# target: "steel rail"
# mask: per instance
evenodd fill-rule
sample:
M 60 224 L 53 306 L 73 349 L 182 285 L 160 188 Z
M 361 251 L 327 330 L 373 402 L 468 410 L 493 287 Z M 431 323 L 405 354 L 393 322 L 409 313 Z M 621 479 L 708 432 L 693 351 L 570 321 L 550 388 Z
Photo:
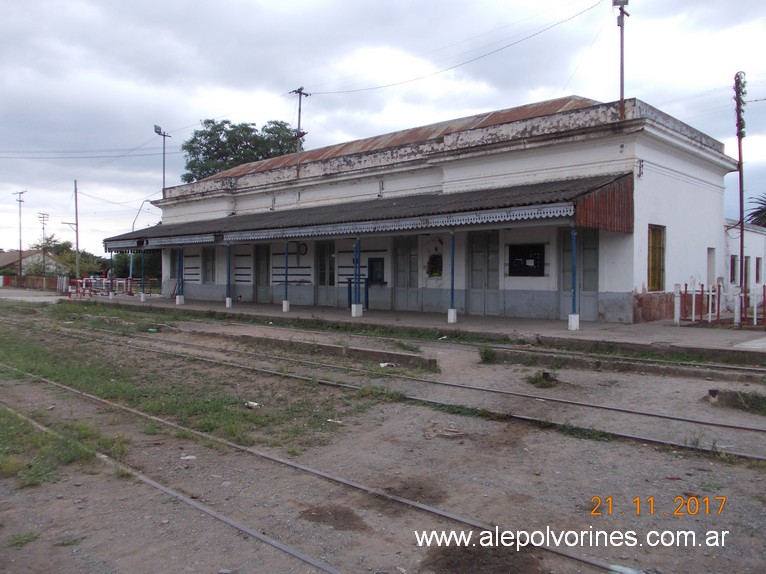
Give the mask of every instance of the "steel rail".
M 510 396 L 565 405 L 646 417 L 732 430 L 766 433 L 766 428 L 738 425 L 677 416 L 607 405 L 599 405 L 590 403 L 515 391 L 454 383 L 399 374 L 393 375 L 382 373 L 388 379 L 399 379 L 465 390 Z M 349 371 L 380 376 L 380 371 L 356 367 L 348 367 L 266 353 L 239 350 L 233 351 L 227 351 L 249 356 L 262 357 L 335 370 Z M 266 369 L 224 362 L 223 364 L 239 368 L 252 368 L 268 374 L 285 375 L 280 373 Z M 325 385 L 330 384 L 352 389 L 358 389 L 363 387 L 337 382 L 339 381 L 318 381 Z M 182 343 L 187 347 L 216 351 L 212 347 L 196 343 Z M 131 333 L 130 338 L 156 342 L 155 338 Z M 167 352 L 138 345 L 131 345 L 135 348 L 156 352 Z M 290 375 L 305 381 L 311 381 L 316 379 L 297 375 Z M 94 329 L 94 331 L 114 334 L 114 332 L 102 329 Z M 73 335 L 83 337 L 81 331 Z M 541 350 L 534 353 L 542 354 Z M 418 397 L 416 400 L 425 401 Z

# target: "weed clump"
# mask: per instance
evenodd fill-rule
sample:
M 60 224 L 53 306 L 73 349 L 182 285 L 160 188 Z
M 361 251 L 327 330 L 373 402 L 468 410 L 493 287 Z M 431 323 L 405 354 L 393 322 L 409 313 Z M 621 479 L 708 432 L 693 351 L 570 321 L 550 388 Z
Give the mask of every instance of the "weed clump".
M 531 376 L 526 377 L 527 382 L 537 388 L 551 388 L 557 385 L 559 381 L 555 375 L 548 371 L 540 371 Z
M 479 355 L 481 363 L 488 364 L 494 364 L 498 362 L 498 356 L 497 351 L 493 348 L 489 346 L 484 345 L 479 348 Z

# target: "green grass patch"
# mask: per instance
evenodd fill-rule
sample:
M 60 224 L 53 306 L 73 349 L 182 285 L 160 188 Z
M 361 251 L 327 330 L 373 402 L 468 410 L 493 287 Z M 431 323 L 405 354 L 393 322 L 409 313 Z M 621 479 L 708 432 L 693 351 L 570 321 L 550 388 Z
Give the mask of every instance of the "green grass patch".
M 27 533 L 11 536 L 6 543 L 6 547 L 19 549 L 32 542 L 33 542 L 39 538 L 39 534 L 35 533 Z
M 79 545 L 81 542 L 87 538 L 87 536 L 81 536 L 79 537 L 67 538 L 58 542 L 54 544 L 54 546 L 61 547 L 70 547 Z
M 753 412 L 761 415 L 766 416 L 766 396 L 757 392 L 737 392 L 737 400 L 734 404 L 735 407 L 749 412 Z
M 106 437 L 82 423 L 72 422 L 61 425 L 54 425 L 55 433 L 44 432 L 35 428 L 28 422 L 18 417 L 4 408 L 0 408 L 0 475 L 5 478 L 15 477 L 18 488 L 31 487 L 48 482 L 55 482 L 59 479 L 58 470 L 61 466 L 90 463 L 94 458 L 97 450 L 120 460 L 127 454 L 129 439 L 119 434 L 112 437 Z
M 598 430 L 591 427 L 587 428 L 579 427 L 567 424 L 563 424 L 558 427 L 559 431 L 566 435 L 581 439 L 607 442 L 612 439 L 612 435 L 607 432 Z
M 488 364 L 494 364 L 498 362 L 498 354 L 496 350 L 492 347 L 485 345 L 479 347 L 478 351 L 481 363 Z

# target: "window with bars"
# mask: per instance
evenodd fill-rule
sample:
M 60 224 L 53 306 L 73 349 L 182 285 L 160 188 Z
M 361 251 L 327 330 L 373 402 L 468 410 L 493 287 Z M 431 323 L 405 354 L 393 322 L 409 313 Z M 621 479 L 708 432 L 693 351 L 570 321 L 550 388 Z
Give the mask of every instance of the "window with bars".
M 647 286 L 649 291 L 665 291 L 665 248 L 666 230 L 665 226 L 653 225 L 649 225 L 648 230 L 648 275 Z

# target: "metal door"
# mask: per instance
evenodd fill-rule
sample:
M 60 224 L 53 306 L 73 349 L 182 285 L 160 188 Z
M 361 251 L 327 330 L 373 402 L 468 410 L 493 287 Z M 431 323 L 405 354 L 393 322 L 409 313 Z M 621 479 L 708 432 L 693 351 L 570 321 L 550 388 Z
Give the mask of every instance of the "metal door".
M 419 259 L 418 248 L 418 236 L 408 236 L 396 238 L 394 245 L 395 255 L 394 306 L 395 310 L 420 310 L 420 299 L 418 263 Z
M 469 234 L 468 243 L 468 313 L 476 315 L 499 315 L 500 311 L 499 296 L 499 232 L 494 231 L 486 232 L 473 232 Z
M 335 269 L 335 260 L 336 258 L 334 242 L 318 242 L 316 245 L 316 306 L 336 306 Z

